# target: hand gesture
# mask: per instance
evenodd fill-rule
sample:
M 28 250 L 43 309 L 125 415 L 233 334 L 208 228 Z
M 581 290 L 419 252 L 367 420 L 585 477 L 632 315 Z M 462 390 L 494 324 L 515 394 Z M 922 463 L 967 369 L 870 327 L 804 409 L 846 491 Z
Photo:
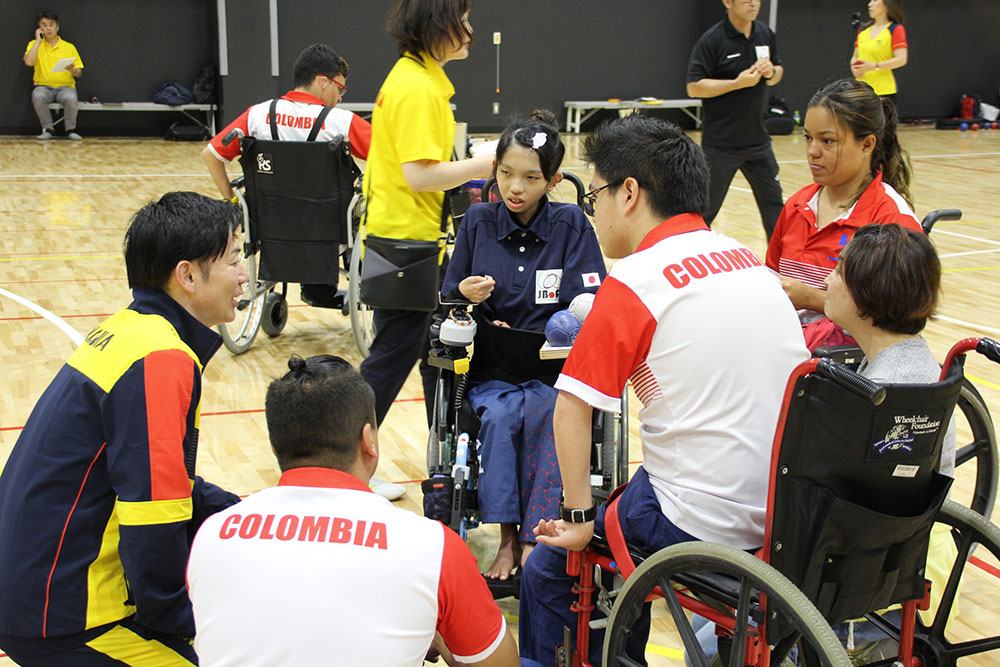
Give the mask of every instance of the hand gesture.
M 858 79 L 862 78 L 867 73 L 875 69 L 875 64 L 869 61 L 855 60 L 851 65 L 852 74 Z
M 761 58 L 756 61 L 752 68 L 755 68 L 763 78 L 768 79 L 774 77 L 775 69 L 773 64 L 769 58 Z
M 542 520 L 533 529 L 537 542 L 555 547 L 560 547 L 574 551 L 581 551 L 587 546 L 593 537 L 594 525 L 593 521 L 585 523 L 568 523 L 560 519 L 558 520 Z
M 489 276 L 469 276 L 460 282 L 458 287 L 461 294 L 473 303 L 478 304 L 487 299 L 491 294 L 495 286 L 495 282 L 493 278 Z
M 755 64 L 741 72 L 736 79 L 737 88 L 747 88 L 755 86 L 760 80 L 761 74 L 756 63 Z

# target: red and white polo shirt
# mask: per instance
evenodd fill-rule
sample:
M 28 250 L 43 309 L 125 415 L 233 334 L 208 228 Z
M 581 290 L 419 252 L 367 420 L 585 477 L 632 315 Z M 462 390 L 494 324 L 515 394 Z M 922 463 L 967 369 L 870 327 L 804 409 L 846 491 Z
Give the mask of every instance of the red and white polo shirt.
M 647 235 L 635 253 L 616 262 L 602 286 L 555 386 L 602 410 L 620 410 L 620 394 L 629 379 L 643 405 L 639 412 L 644 464 L 663 512 L 675 525 L 698 538 L 747 549 L 762 545 L 771 447 L 786 380 L 794 367 L 808 357 L 797 316 L 778 281 L 752 252 L 733 239 L 709 230 L 700 216 L 684 214 L 665 221 Z
M 466 544 L 452 531 L 437 522 L 396 507 L 370 491 L 366 483 L 347 473 L 324 468 L 301 468 L 285 471 L 277 487 L 265 489 L 205 521 L 193 543 L 188 569 L 188 584 L 197 630 L 195 645 L 202 665 L 297 665 L 421 665 L 437 629 L 459 662 L 479 662 L 495 652 L 506 632 L 506 625 Z

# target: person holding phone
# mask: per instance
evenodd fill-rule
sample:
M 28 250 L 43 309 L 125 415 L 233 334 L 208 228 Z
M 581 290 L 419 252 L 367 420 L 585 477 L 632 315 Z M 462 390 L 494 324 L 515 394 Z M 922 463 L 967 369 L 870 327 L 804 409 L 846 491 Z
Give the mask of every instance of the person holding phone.
M 59 23 L 57 14 L 43 10 L 38 16 L 38 23 L 33 40 L 28 43 L 23 58 L 24 65 L 34 68 L 32 102 L 43 131 L 36 138 L 42 141 L 54 138 L 54 125 L 49 104 L 55 102 L 63 104 L 66 136 L 72 140 L 82 140 L 81 136 L 76 132 L 78 101 L 75 79 L 82 75 L 84 66 L 76 48 L 73 44 L 59 37 Z

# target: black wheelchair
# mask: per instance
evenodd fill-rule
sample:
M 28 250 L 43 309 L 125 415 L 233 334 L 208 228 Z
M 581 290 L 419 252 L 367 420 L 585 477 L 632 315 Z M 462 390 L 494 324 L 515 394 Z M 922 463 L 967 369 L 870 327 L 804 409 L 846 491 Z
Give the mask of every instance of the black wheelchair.
M 646 603 L 663 598 L 667 610 L 658 617 L 659 633 L 681 644 L 685 663 L 702 667 L 717 663 L 734 667 L 795 664 L 845 666 L 853 663 L 830 626 L 863 616 L 896 642 L 898 655 L 869 663 L 905 667 L 955 665 L 959 658 L 1000 649 L 1000 635 L 955 642 L 946 631 L 972 551 L 977 547 L 1000 559 L 1000 530 L 977 513 L 945 499 L 952 481 L 936 472 L 947 423 L 962 390 L 964 354 L 972 349 L 1000 364 L 1000 344 L 988 339 L 966 339 L 952 347 L 939 383 L 926 385 L 877 385 L 830 359 L 811 359 L 794 370 L 787 384 L 773 446 L 764 546 L 755 556 L 727 545 L 698 542 L 681 543 L 647 555 L 631 550 L 607 518 L 607 535 L 597 536 L 585 551 L 569 553 L 568 572 L 579 575 L 575 648 L 568 639 L 557 651 L 557 665 L 589 665 L 590 629 L 604 627 L 603 665 L 637 665 L 642 656 L 628 655 L 627 644 Z M 926 570 L 928 546 L 934 523 L 942 525 L 956 553 L 929 623 L 923 622 L 916 610 L 929 608 L 931 588 Z M 711 661 L 696 633 L 691 613 L 708 620 L 718 639 L 718 656 Z M 902 602 L 901 621 L 878 611 Z M 611 573 L 619 585 L 606 585 Z
M 961 467 L 965 475 L 974 471 L 975 481 L 972 492 L 952 493 L 951 499 L 970 508 L 988 519 L 992 516 L 1000 477 L 1000 454 L 993 422 L 986 402 L 972 382 L 966 378 L 963 382 L 957 405 L 959 409 L 955 415 L 957 431 L 970 434 L 971 440 L 957 442 L 955 469 Z M 856 370 L 864 356 L 860 349 L 854 346 L 827 346 L 813 350 L 813 356 L 832 359 Z M 930 234 L 936 221 L 961 220 L 962 212 L 956 209 L 938 209 L 928 213 L 921 222 L 921 226 L 926 234 Z
M 251 347 L 260 329 L 272 337 L 280 334 L 288 321 L 287 283 L 337 285 L 341 274 L 347 274 L 348 286 L 346 297 L 341 293 L 323 307 L 339 308 L 344 315 L 350 317 L 352 332 L 362 356 L 366 356 L 374 333 L 371 312 L 357 297 L 359 268 L 357 233 L 363 214 L 364 203 L 360 188 L 360 171 L 351 156 L 347 140 L 340 136 L 329 142 L 273 141 L 244 136 L 240 130 L 234 130 L 223 139 L 224 145 L 239 138 L 243 176 L 231 182 L 244 215 L 244 256 L 249 278 L 234 321 L 217 327 L 227 348 L 234 354 L 241 354 Z

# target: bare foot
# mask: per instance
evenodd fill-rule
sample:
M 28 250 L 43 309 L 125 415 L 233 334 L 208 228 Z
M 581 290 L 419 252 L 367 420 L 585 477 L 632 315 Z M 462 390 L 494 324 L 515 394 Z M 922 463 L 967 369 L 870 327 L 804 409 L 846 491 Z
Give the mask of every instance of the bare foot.
M 493 579 L 507 580 L 510 576 L 515 564 L 519 562 L 522 547 L 517 535 L 517 526 L 513 524 L 501 524 L 501 537 L 499 549 L 493 562 L 483 573 L 485 577 Z
M 535 543 L 531 542 L 522 542 L 521 545 L 520 566 L 523 568 L 525 564 L 528 557 L 535 547 Z

